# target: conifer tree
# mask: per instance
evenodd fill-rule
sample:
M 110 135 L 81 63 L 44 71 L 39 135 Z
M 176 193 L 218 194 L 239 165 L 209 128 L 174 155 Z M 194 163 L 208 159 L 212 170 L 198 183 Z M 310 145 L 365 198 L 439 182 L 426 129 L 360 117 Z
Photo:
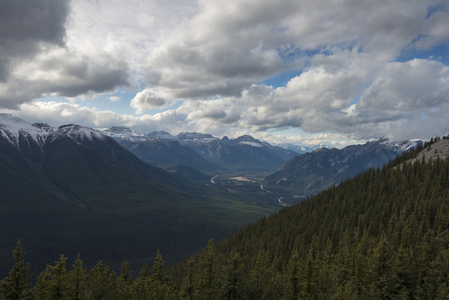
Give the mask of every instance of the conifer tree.
M 294 252 L 289 261 L 287 265 L 287 274 L 286 283 L 287 289 L 286 293 L 287 299 L 289 299 L 294 300 L 298 298 L 300 294 L 299 273 L 300 273 L 299 268 L 299 257 L 297 253 L 298 252 Z
M 87 275 L 86 271 L 83 267 L 83 262 L 80 258 L 79 253 L 77 259 L 72 266 L 72 271 L 68 275 L 68 289 L 67 294 L 69 299 L 78 300 L 84 299 L 85 292 L 87 281 Z
M 160 253 L 159 248 L 153 265 L 153 273 L 150 279 L 150 284 L 149 293 L 148 297 L 152 299 L 176 299 L 176 295 L 174 291 L 168 282 L 168 278 L 164 271 L 163 267 L 164 263 L 162 256 Z
M 217 261 L 218 255 L 214 244 L 212 240 L 209 240 L 208 244 L 201 254 L 198 261 L 198 265 L 199 269 L 197 275 L 195 279 L 196 285 L 195 290 L 195 294 L 198 299 L 212 299 L 216 296 L 218 292 L 217 287 Z
M 261 248 L 258 253 L 254 266 L 251 271 L 249 278 L 250 278 L 251 289 L 252 291 L 252 296 L 257 299 L 261 299 L 263 295 L 268 284 L 269 273 L 268 272 L 270 265 L 268 253 L 263 249 Z
M 148 264 L 146 262 L 142 267 L 140 272 L 139 275 L 138 280 L 144 280 L 149 278 L 150 276 L 150 269 Z
M 133 285 L 134 296 L 138 299 L 144 299 L 148 296 L 149 292 L 150 280 L 150 268 L 148 264 L 146 263 L 145 262 L 141 269 L 138 277 Z
M 180 295 L 183 299 L 187 299 L 189 300 L 194 298 L 194 267 L 196 264 L 195 257 L 191 257 L 187 259 L 186 265 L 185 276 L 183 277 L 181 285 Z
M 161 284 L 167 283 L 166 282 L 166 275 L 163 268 L 164 262 L 160 253 L 159 249 L 158 248 L 157 253 L 153 266 L 153 273 L 151 277 L 152 282 L 157 282 Z
M 132 275 L 130 267 L 130 264 L 128 260 L 124 260 L 121 266 L 121 274 L 119 278 L 119 281 L 123 283 L 125 285 L 131 285 L 132 283 Z
M 13 252 L 13 257 L 15 261 L 15 264 L 12 268 L 9 273 L 9 277 L 7 277 L 0 282 L 0 299 L 9 299 L 13 300 L 26 299 L 33 299 L 34 297 L 31 289 L 29 269 L 29 264 L 25 264 L 24 257 L 25 254 L 22 249 L 22 245 L 20 240 L 18 240 L 16 247 Z
M 113 287 L 116 283 L 116 278 L 114 272 L 111 273 L 109 267 L 100 261 L 97 265 L 92 268 L 88 276 L 87 285 L 87 291 L 89 299 L 105 299 L 112 298 L 109 296 L 114 295 Z
M 117 287 L 117 297 L 121 299 L 132 299 L 133 297 L 132 282 L 132 275 L 130 267 L 130 264 L 128 260 L 124 260 L 121 266 L 121 274 L 118 279 L 116 289 Z
M 231 253 L 226 265 L 224 269 L 224 274 L 225 278 L 223 288 L 223 295 L 222 295 L 224 299 L 242 299 L 244 294 L 243 288 L 244 286 L 243 261 L 238 253 Z
M 66 270 L 66 263 L 67 257 L 61 254 L 59 261 L 55 262 L 54 266 L 47 265 L 47 267 L 41 275 L 39 276 L 38 281 L 36 288 L 36 299 L 52 299 L 56 300 L 61 299 L 66 299 L 68 291 L 68 281 Z

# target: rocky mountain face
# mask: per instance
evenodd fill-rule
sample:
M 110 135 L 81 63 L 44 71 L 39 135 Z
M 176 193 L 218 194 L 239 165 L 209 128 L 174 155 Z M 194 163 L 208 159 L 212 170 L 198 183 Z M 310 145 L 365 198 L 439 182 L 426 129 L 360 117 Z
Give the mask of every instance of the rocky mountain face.
M 162 166 L 177 164 L 189 166 L 204 172 L 219 172 L 228 171 L 251 172 L 272 172 L 276 170 L 285 162 L 299 153 L 266 143 L 247 135 L 232 140 L 227 137 L 219 139 L 209 134 L 184 132 L 174 136 L 162 131 L 154 132 L 145 135 L 134 132 L 127 128 L 122 128 L 120 132 L 116 131 L 118 127 L 113 127 L 103 132 L 114 138 L 121 144 L 143 160 L 153 165 Z
M 266 177 L 264 181 L 267 186 L 280 186 L 292 189 L 300 193 L 307 195 L 316 193 L 335 184 L 339 184 L 344 179 L 350 178 L 363 171 L 369 168 L 381 166 L 417 143 L 418 142 L 409 142 L 397 143 L 391 142 L 386 139 L 381 139 L 377 141 L 368 142 L 363 145 L 354 145 L 346 147 L 342 149 L 334 149 L 321 148 L 309 153 L 302 154 L 288 161 L 276 172 Z
M 416 158 L 411 159 L 405 162 L 412 164 L 416 161 L 420 161 L 424 159 L 427 162 L 434 161 L 432 160 L 440 159 L 444 160 L 449 158 L 449 136 L 445 136 L 445 137 L 432 140 L 427 144 L 431 144 L 417 154 Z

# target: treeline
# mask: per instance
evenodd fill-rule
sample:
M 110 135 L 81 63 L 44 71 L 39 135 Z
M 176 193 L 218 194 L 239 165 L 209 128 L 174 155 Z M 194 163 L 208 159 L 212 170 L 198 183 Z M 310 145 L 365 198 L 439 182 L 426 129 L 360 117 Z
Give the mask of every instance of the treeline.
M 66 299 L 110 299 L 114 300 L 133 299 L 177 299 L 177 293 L 173 288 L 163 268 L 163 258 L 158 251 L 152 269 L 145 263 L 137 277 L 134 281 L 128 260 L 122 263 L 120 276 L 118 275 L 105 264 L 100 262 L 88 272 L 83 266 L 83 261 L 78 257 L 71 267 L 71 271 L 67 271 L 67 258 L 63 255 L 52 265 L 47 265 L 46 269 L 38 276 L 36 284 L 32 286 L 30 281 L 29 266 L 25 261 L 21 242 L 19 241 L 13 253 L 15 263 L 8 276 L 0 282 L 0 299 L 43 299 L 47 300 Z
M 62 255 L 59 261 L 42 272 L 34 288 L 28 285 L 26 289 L 36 299 L 166 299 L 449 299 L 449 160 L 419 161 L 412 164 L 404 163 L 411 156 L 409 151 L 382 168 L 372 169 L 293 206 L 289 207 L 244 228 L 217 244 L 211 242 L 198 254 L 166 271 L 162 269 L 163 259 L 158 255 L 153 266 L 153 273 L 145 266 L 136 280 L 132 280 L 125 262 L 119 277 L 101 263 L 88 272 L 82 268 L 80 260 L 76 261 L 69 273 L 65 271 L 66 258 Z M 8 277 L 1 284 L 1 298 L 12 299 L 5 296 L 11 281 Z M 73 292 L 78 286 L 77 282 L 82 283 L 84 292 L 75 298 Z M 64 292 L 59 293 L 55 286 L 64 286 Z

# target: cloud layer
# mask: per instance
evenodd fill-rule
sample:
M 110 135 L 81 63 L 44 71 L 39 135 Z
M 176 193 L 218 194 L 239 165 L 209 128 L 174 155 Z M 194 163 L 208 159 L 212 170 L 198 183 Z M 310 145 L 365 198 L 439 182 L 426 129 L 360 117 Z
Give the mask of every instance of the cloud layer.
M 94 51 L 82 51 L 72 48 L 67 42 L 66 27 L 69 17 L 70 8 L 69 1 L 50 0 L 30 2 L 25 0 L 3 1 L 0 5 L 0 48 L 1 52 L 0 67 L 0 108 L 17 108 L 22 104 L 47 95 L 63 97 L 75 97 L 91 93 L 99 93 L 113 90 L 117 87 L 129 85 L 126 62 L 116 60 L 107 52 L 98 49 Z
M 395 139 L 414 138 L 428 138 L 437 134 L 447 134 L 449 106 L 449 8 L 443 0 L 394 0 L 366 1 L 354 0 L 330 1 L 263 0 L 207 1 L 170 0 L 166 1 L 92 1 L 82 0 L 64 1 L 46 0 L 29 6 L 25 0 L 0 3 L 0 109 L 18 110 L 15 115 L 42 116 L 62 123 L 67 121 L 100 127 L 122 124 L 150 131 L 158 129 L 175 132 L 192 130 L 231 135 L 250 133 L 272 139 L 292 139 L 283 134 L 294 128 L 299 133 L 298 140 L 314 136 L 337 140 L 363 140 L 385 136 Z M 105 93 L 111 102 L 129 105 L 137 115 L 95 109 L 95 102 Z M 136 95 L 127 100 L 114 92 L 125 87 Z M 51 102 L 48 96 L 68 98 L 71 102 Z M 78 99 L 91 99 L 88 107 Z M 27 24 L 16 20 L 30 20 Z

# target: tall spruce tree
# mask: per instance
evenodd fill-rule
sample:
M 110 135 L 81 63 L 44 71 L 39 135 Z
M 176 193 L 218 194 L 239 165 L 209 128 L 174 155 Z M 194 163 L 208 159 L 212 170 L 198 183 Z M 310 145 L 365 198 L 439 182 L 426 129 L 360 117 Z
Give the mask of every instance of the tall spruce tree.
M 31 289 L 29 269 L 29 264 L 25 264 L 24 257 L 25 254 L 22 249 L 22 245 L 20 240 L 18 240 L 16 247 L 13 252 L 13 257 L 15 261 L 15 264 L 12 268 L 9 273 L 9 277 L 7 277 L 0 282 L 0 299 L 9 299 L 13 300 L 26 299 L 33 299 L 34 297 L 33 293 Z
M 77 259 L 72 266 L 72 271 L 68 275 L 68 290 L 67 294 L 68 298 L 75 300 L 79 300 L 84 299 L 87 281 L 87 275 L 86 271 L 83 267 L 83 262 L 78 255 Z
M 66 270 L 66 265 L 67 257 L 61 254 L 59 261 L 55 262 L 55 266 L 47 265 L 47 266 L 43 273 L 39 275 L 37 284 L 36 289 L 36 299 L 40 300 L 41 299 L 50 300 L 67 299 L 67 294 L 69 290 L 68 284 L 68 280 Z

